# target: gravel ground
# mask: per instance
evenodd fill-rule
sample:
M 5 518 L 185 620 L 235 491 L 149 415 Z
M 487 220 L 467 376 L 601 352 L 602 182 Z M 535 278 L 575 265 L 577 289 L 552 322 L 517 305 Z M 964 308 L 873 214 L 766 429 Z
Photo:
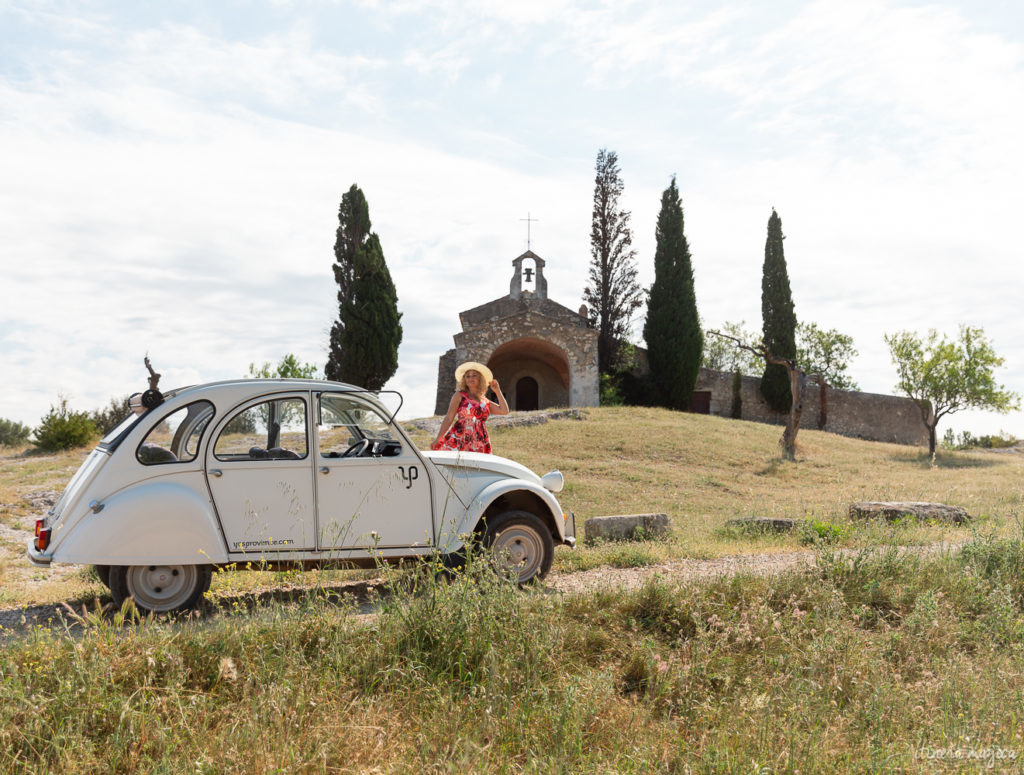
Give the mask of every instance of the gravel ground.
M 545 581 L 545 586 L 554 593 L 573 594 L 602 588 L 633 589 L 640 587 L 653 578 L 689 580 L 746 572 L 761 575 L 769 575 L 800 567 L 808 567 L 814 564 L 814 554 L 808 550 L 776 554 L 737 555 L 708 560 L 680 560 L 633 568 L 615 568 L 604 566 L 580 572 L 564 573 L 552 572 Z M 81 606 L 76 610 L 67 602 L 0 609 L 0 636 L 24 633 L 37 626 L 64 627 L 64 622 L 72 620 L 81 613 Z M 303 593 L 306 589 L 300 587 L 276 590 L 264 590 L 221 599 L 221 605 L 231 608 L 238 598 L 244 598 L 248 608 L 258 598 L 287 599 Z M 368 601 L 376 585 L 364 581 L 355 581 L 331 585 L 329 589 L 339 594 L 352 595 L 360 605 Z M 66 565 L 61 568 L 72 572 L 81 566 Z
M 580 572 L 562 573 L 553 570 L 544 583 L 547 589 L 556 594 L 569 595 L 603 589 L 637 589 L 652 579 L 659 578 L 666 581 L 704 579 L 743 573 L 765 576 L 774 575 L 795 569 L 814 567 L 816 560 L 815 552 L 804 550 L 792 552 L 733 555 L 707 560 L 685 559 L 632 568 L 615 568 L 604 566 Z M 38 626 L 75 631 L 80 627 L 73 622 L 81 612 L 66 602 L 61 603 L 0 609 L 0 638 L 23 634 Z M 267 589 L 220 598 L 219 606 L 225 610 L 235 609 L 240 601 L 249 610 L 264 602 L 293 600 L 307 593 L 308 587 L 293 586 L 285 588 Z M 327 589 L 337 594 L 352 597 L 364 614 L 372 613 L 372 594 L 381 587 L 378 582 L 361 580 L 328 585 Z M 957 550 L 956 544 L 934 544 L 922 547 L 901 547 L 904 551 L 931 554 Z M 216 617 L 217 608 L 208 606 L 203 616 Z M 840 552 L 847 556 L 857 555 L 860 550 L 851 549 Z M 108 602 L 104 609 L 108 614 L 112 606 Z M 80 566 L 63 566 L 74 570 Z
M 603 588 L 620 589 L 637 589 L 656 577 L 666 580 L 688 580 L 746 573 L 761 575 L 772 575 L 797 568 L 814 566 L 815 556 L 812 551 L 795 551 L 782 553 L 731 555 L 709 560 L 685 559 L 632 568 L 616 568 L 604 566 L 577 573 L 552 573 L 545 583 L 554 590 L 564 594 L 579 593 Z

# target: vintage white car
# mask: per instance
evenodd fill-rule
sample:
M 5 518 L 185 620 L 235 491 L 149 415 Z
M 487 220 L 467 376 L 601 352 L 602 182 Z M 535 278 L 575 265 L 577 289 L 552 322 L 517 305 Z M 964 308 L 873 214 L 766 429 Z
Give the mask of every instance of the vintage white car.
M 551 565 L 555 545 L 575 544 L 575 524 L 553 495 L 563 487 L 563 475 L 555 470 L 540 477 L 516 462 L 489 454 L 423 451 L 415 447 L 378 394 L 345 384 L 318 380 L 266 380 L 240 379 L 177 389 L 164 394 L 154 388 L 141 395 L 143 405 L 103 439 L 84 462 L 54 506 L 36 523 L 36 534 L 27 547 L 28 558 L 39 566 L 54 562 L 94 564 L 118 605 L 130 596 L 143 611 L 166 612 L 195 608 L 210 584 L 212 566 L 247 565 L 271 569 L 287 563 L 309 567 L 331 562 L 361 566 L 435 554 L 451 558 L 475 536 L 517 574 L 521 584 L 545 576 Z

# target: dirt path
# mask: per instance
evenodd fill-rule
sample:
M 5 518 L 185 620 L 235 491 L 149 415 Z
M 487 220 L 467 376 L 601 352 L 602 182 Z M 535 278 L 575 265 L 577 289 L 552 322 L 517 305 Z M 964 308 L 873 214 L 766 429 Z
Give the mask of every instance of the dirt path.
M 543 583 L 550 590 L 558 594 L 569 595 L 602 589 L 637 589 L 652 579 L 659 578 L 667 581 L 705 579 L 742 573 L 769 576 L 800 568 L 813 567 L 816 562 L 816 554 L 808 549 L 779 553 L 730 555 L 708 560 L 685 559 L 632 568 L 616 568 L 605 566 L 578 572 L 552 572 Z M 296 586 L 275 588 L 218 597 L 217 606 L 209 605 L 202 615 L 214 620 L 220 611 L 238 610 L 239 605 L 251 610 L 271 601 L 290 602 L 323 590 L 350 598 L 363 613 L 371 614 L 374 597 L 382 588 L 382 582 L 375 580 L 360 580 L 320 586 Z M 75 632 L 82 628 L 76 621 L 82 612 L 80 603 L 77 610 L 67 602 L 0 609 L 0 638 L 22 635 L 39 626 Z M 953 544 L 933 544 L 920 547 L 899 547 L 904 551 L 930 555 L 956 550 L 960 546 Z M 847 549 L 840 552 L 846 556 L 854 556 L 863 550 Z M 113 604 L 108 602 L 102 610 L 109 616 Z
M 780 553 L 731 555 L 709 560 L 685 559 L 668 561 L 652 565 L 630 568 L 617 568 L 604 566 L 577 573 L 551 573 L 546 582 L 550 588 L 564 594 L 589 591 L 605 587 L 615 589 L 637 589 L 655 577 L 667 580 L 688 580 L 729 575 L 746 572 L 758 575 L 772 575 L 801 567 L 809 567 L 815 564 L 815 553 L 807 550 Z

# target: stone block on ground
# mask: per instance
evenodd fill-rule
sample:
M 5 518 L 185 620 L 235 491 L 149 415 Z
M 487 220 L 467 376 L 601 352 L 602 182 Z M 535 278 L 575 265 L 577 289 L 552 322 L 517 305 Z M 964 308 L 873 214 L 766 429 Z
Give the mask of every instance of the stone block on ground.
M 940 503 L 920 502 L 855 502 L 850 505 L 849 514 L 851 518 L 870 519 L 883 519 L 890 522 L 909 516 L 922 521 L 932 520 L 945 523 L 962 524 L 973 519 L 963 508 Z
M 749 532 L 789 532 L 797 528 L 799 521 L 790 518 L 768 517 L 745 517 L 729 520 L 725 523 L 726 527 L 737 528 Z
M 604 516 L 587 519 L 584 524 L 585 539 L 591 541 L 599 539 L 610 540 L 642 540 L 665 536 L 670 532 L 671 523 L 667 515 L 663 513 L 643 514 Z

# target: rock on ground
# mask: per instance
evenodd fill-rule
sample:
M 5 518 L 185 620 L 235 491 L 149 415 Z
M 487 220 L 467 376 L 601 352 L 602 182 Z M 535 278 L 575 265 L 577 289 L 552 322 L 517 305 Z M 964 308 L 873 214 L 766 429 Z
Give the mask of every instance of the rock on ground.
M 919 502 L 856 502 L 851 504 L 849 514 L 851 518 L 870 519 L 884 519 L 891 522 L 908 516 L 923 521 L 931 520 L 944 523 L 963 524 L 973 519 L 963 508 L 939 503 Z
M 788 518 L 770 517 L 745 517 L 729 520 L 725 523 L 725 527 L 733 527 L 752 532 L 789 532 L 795 529 L 799 524 L 798 520 Z
M 596 539 L 615 540 L 642 540 L 666 535 L 670 529 L 670 521 L 666 513 L 652 514 L 618 515 L 595 517 L 586 520 L 584 525 L 585 540 L 592 541 Z

